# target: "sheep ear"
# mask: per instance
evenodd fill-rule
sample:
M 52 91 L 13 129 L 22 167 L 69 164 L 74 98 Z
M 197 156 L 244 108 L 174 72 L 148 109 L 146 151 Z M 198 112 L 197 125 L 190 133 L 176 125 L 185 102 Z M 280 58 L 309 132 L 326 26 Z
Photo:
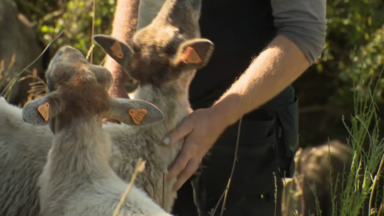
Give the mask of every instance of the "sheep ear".
M 111 101 L 111 110 L 110 114 L 107 118 L 115 119 L 120 121 L 125 124 L 134 126 L 147 125 L 159 122 L 164 120 L 164 115 L 161 110 L 154 105 L 148 102 L 142 100 L 134 99 L 112 98 Z
M 93 40 L 110 56 L 118 63 L 125 68 L 126 68 L 133 54 L 133 52 L 131 48 L 125 43 L 117 39 L 107 35 L 98 34 L 93 36 Z
M 25 105 L 22 111 L 22 117 L 24 121 L 33 125 L 44 125 L 48 124 L 49 120 L 57 115 L 60 111 L 60 102 L 56 94 L 54 93 L 50 93 L 38 99 L 30 101 Z
M 174 64 L 182 67 L 186 67 L 192 69 L 200 69 L 206 66 L 207 65 L 214 50 L 214 44 L 210 41 L 211 40 L 198 38 L 199 39 L 194 39 L 187 41 L 180 45 L 179 49 L 178 49 L 176 57 L 174 61 Z

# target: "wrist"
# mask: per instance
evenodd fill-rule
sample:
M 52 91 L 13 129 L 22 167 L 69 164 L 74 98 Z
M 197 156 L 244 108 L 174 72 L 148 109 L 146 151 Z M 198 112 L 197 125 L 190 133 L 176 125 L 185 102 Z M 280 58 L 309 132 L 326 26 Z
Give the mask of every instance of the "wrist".
M 128 81 L 129 77 L 125 71 L 124 70 L 122 66 L 112 59 L 108 57 L 106 61 L 104 66 L 109 70 L 113 78 L 113 81 L 111 86 L 108 92 L 110 96 L 118 98 L 126 98 L 128 97 L 127 93 L 125 89 L 125 83 Z
M 129 77 L 122 67 L 116 63 L 116 65 L 108 66 L 108 68 L 106 64 L 106 67 L 110 70 L 111 76 L 112 74 L 113 80 L 112 85 L 115 86 L 124 86 L 127 81 L 128 81 Z
M 211 108 L 214 115 L 218 116 L 220 123 L 225 127 L 227 127 L 235 123 L 240 119 L 241 115 L 241 110 L 237 107 L 239 103 L 239 97 L 237 96 L 229 96 L 231 97 L 226 97 L 220 100 L 214 104 Z

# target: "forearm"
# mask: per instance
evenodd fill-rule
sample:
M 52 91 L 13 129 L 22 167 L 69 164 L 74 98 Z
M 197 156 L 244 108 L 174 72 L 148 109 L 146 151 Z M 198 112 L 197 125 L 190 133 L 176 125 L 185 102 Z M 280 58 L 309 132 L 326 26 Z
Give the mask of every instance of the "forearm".
M 117 2 L 116 9 L 113 22 L 113 26 L 111 36 L 112 36 L 129 44 L 132 37 L 136 30 L 137 21 L 138 13 L 138 8 L 140 0 L 118 0 Z M 118 94 L 118 88 L 120 87 L 122 88 L 129 77 L 124 71 L 121 65 L 120 65 L 108 55 L 104 66 L 109 69 L 112 75 L 113 79 L 113 84 L 110 90 L 110 95 L 115 96 L 123 96 Z
M 309 67 L 310 63 L 304 54 L 296 44 L 284 36 L 277 36 L 267 47 L 251 64 L 243 74 L 212 107 L 225 121 L 226 126 L 234 123 L 238 120 L 245 114 L 259 107 L 277 95 L 294 81 Z

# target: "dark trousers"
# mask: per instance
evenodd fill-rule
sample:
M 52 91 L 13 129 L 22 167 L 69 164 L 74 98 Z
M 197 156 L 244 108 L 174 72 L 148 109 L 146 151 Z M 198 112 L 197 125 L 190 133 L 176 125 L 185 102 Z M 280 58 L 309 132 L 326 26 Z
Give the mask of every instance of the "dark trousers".
M 294 102 L 279 109 L 272 110 L 260 109 L 244 116 L 242 120 L 238 152 L 235 168 L 228 193 L 223 216 L 281 216 L 282 177 L 291 177 L 293 173 L 293 156 L 297 149 L 298 118 L 297 107 L 297 97 Z M 215 208 L 227 185 L 230 175 L 234 158 L 239 122 L 227 128 L 203 160 L 198 172 L 178 191 L 178 198 L 175 203 L 172 213 L 177 216 L 211 216 L 210 212 Z M 222 199 L 214 215 L 221 215 Z

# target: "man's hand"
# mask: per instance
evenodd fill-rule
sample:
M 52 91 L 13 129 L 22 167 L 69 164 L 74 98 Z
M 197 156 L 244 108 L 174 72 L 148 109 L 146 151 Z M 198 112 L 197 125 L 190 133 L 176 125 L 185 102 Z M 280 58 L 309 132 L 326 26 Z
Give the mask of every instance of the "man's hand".
M 295 80 L 307 69 L 310 64 L 307 58 L 297 45 L 285 36 L 278 35 L 257 58 L 253 61 L 249 67 L 241 76 L 221 97 L 211 108 L 197 110 L 185 118 L 177 128 L 170 132 L 169 139 L 165 138 L 163 142 L 166 144 L 172 145 L 182 138 L 186 138 L 182 151 L 170 169 L 168 178 L 178 176 L 177 183 L 173 186 L 177 191 L 187 179 L 195 172 L 204 156 L 221 134 L 225 128 L 239 120 L 242 116 L 259 107 L 274 97 Z
M 171 146 L 185 137 L 183 148 L 173 164 L 169 170 L 168 179 L 171 179 L 177 175 L 178 178 L 172 190 L 176 191 L 192 176 L 199 166 L 202 159 L 228 125 L 225 122 L 225 118 L 223 118 L 212 108 L 208 108 L 206 109 L 199 109 L 193 112 L 189 115 L 173 130 L 163 139 L 164 145 Z

